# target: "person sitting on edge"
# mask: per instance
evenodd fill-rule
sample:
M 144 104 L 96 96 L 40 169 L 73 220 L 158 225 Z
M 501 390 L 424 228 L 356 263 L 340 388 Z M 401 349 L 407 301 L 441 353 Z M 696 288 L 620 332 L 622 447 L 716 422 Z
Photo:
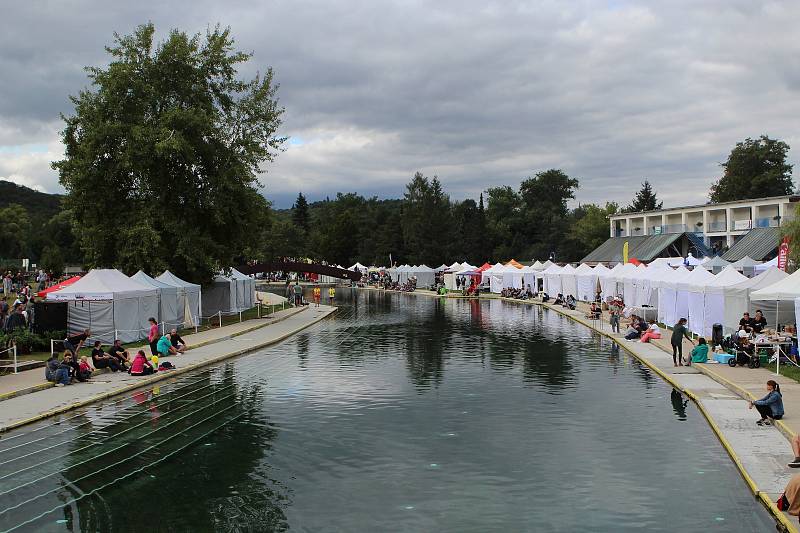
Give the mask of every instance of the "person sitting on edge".
M 768 380 L 766 384 L 767 395 L 759 400 L 749 402 L 749 409 L 755 407 L 761 416 L 756 425 L 768 425 L 773 424 L 775 420 L 781 420 L 784 414 L 784 409 L 779 385 L 773 380 Z
M 56 354 L 51 354 L 51 357 L 47 360 L 45 370 L 45 377 L 47 381 L 52 382 L 56 382 L 56 374 L 60 363 Z
M 80 357 L 79 368 L 76 373 L 76 377 L 82 382 L 88 381 L 92 374 L 93 369 L 89 364 L 88 359 L 85 355 Z
M 567 308 L 571 310 L 575 310 L 576 308 L 576 301 L 573 295 L 568 295 L 565 300 L 565 304 Z
M 74 370 L 72 366 L 72 352 L 69 350 L 65 350 L 62 360 L 57 369 L 55 378 L 56 382 L 56 386 L 62 387 L 66 385 L 70 385 L 72 381 Z
M 99 341 L 95 341 L 93 349 L 91 353 L 92 363 L 96 369 L 110 368 L 114 372 L 121 370 L 117 359 L 105 353 L 101 346 L 101 342 Z
M 178 335 L 177 329 L 173 328 L 170 332 L 170 337 L 171 343 L 178 353 L 184 353 L 187 348 L 185 341 Z
M 743 329 L 748 332 L 748 333 L 752 331 L 753 322 L 750 316 L 749 312 L 744 312 L 742 317 L 739 322 L 739 330 Z
M 640 342 L 648 343 L 651 339 L 661 339 L 661 334 L 660 329 L 654 320 L 650 320 L 649 325 L 646 331 L 641 335 Z
M 760 309 L 756 311 L 755 316 L 752 320 L 751 324 L 753 333 L 761 333 L 765 329 L 767 325 L 767 321 L 763 314 Z
M 682 350 L 683 346 L 683 337 L 692 342 L 692 340 L 688 333 L 686 326 L 687 320 L 686 318 L 680 318 L 673 328 L 673 332 L 671 338 L 671 343 L 673 354 L 673 366 L 683 366 L 683 354 Z
M 76 357 L 78 352 L 82 347 L 90 335 L 90 329 L 86 329 L 80 334 L 73 335 L 67 337 L 63 342 L 65 350 L 68 350 L 72 353 L 73 357 Z
M 174 355 L 178 354 L 178 350 L 173 347 L 171 340 L 171 334 L 166 334 L 159 339 L 157 343 L 157 347 L 158 355 L 163 356 Z
M 142 376 L 154 374 L 154 370 L 152 364 L 147 359 L 143 350 L 139 350 L 133 360 L 129 374 L 135 376 Z
M 553 305 L 563 305 L 564 303 L 563 295 L 560 293 L 558 293 L 554 301 L 553 300 Z
M 541 295 L 541 299 L 542 303 L 547 303 L 549 300 L 549 296 L 546 292 L 542 292 Z
M 598 307 L 596 302 L 592 302 L 589 311 L 585 317 L 590 319 L 595 320 L 599 318 L 601 313 L 600 308 Z
M 109 348 L 108 354 L 114 359 L 115 359 L 120 369 L 125 370 L 130 367 L 131 363 L 128 351 L 122 347 L 122 341 L 119 339 L 115 339 L 114 343 L 110 349 Z
M 795 474 L 790 479 L 784 491 L 775 504 L 779 510 L 787 513 L 792 516 L 796 517 L 800 516 L 800 474 Z M 800 462 L 796 465 L 800 467 Z M 800 460 L 799 456 L 796 461 Z
M 701 337 L 698 340 L 698 344 L 692 349 L 689 362 L 688 361 L 687 366 L 691 366 L 692 363 L 707 363 L 708 357 L 709 347 L 705 338 Z
M 158 325 L 157 320 L 153 317 L 149 317 L 148 321 L 150 325 L 148 333 L 148 340 L 151 352 L 151 355 L 157 355 L 158 353 L 157 344 L 159 340 L 159 336 Z
M 640 321 L 638 316 L 634 314 L 631 314 L 629 322 L 624 337 L 627 340 L 631 340 L 636 339 L 640 337 L 640 332 L 639 323 Z

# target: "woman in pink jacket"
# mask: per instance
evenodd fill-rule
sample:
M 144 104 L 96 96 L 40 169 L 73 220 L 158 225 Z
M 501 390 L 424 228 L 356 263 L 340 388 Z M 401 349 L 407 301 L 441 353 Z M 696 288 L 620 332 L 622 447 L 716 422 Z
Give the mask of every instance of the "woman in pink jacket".
M 143 350 L 139 350 L 133 360 L 130 371 L 131 375 L 141 376 L 153 374 L 155 370 L 152 365 L 147 359 L 145 354 Z

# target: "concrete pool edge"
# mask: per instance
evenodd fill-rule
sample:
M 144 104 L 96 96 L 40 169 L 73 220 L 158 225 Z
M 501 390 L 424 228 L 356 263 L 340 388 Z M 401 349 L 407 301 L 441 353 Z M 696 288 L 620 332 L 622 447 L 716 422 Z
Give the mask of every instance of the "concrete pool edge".
M 770 513 L 777 522 L 777 526 L 785 531 L 799 532 L 793 518 L 779 510 L 773 500 L 776 493 L 761 489 L 735 450 L 733 445 L 725 435 L 718 422 L 706 407 L 700 395 L 687 386 L 680 383 L 663 371 L 642 351 L 652 348 L 657 349 L 662 355 L 666 355 L 662 348 L 648 343 L 630 343 L 620 342 L 620 339 L 597 327 L 590 322 L 563 309 L 534 300 L 520 300 L 494 296 L 490 298 L 476 298 L 480 299 L 505 301 L 510 303 L 534 305 L 554 311 L 579 323 L 609 339 L 622 348 L 630 355 L 656 373 L 669 385 L 685 394 L 698 408 L 736 467 L 749 489 L 756 498 Z M 725 380 L 716 380 L 706 372 L 689 375 L 702 376 L 716 382 L 726 390 L 741 398 L 739 391 L 733 390 Z M 428 291 L 400 292 L 396 294 L 408 294 L 438 298 L 444 297 Z M 776 427 L 781 438 L 785 437 L 783 429 Z M 384 291 L 380 289 L 362 287 L 362 289 Z M 787 441 L 784 446 L 788 451 L 789 445 Z M 639 348 L 638 352 L 634 347 Z
M 96 402 L 129 392 L 147 387 L 155 383 L 167 380 L 179 375 L 192 371 L 277 344 L 334 314 L 339 308 L 331 307 L 301 324 L 297 327 L 261 342 L 207 359 L 167 372 L 157 374 L 117 388 L 39 413 L 33 416 L 8 423 L 0 427 L 0 434 L 73 410 L 91 405 Z M 269 323 L 256 328 L 251 328 L 236 335 L 238 337 L 256 330 L 262 330 L 277 323 Z M 301 313 L 295 313 L 291 316 L 295 316 Z

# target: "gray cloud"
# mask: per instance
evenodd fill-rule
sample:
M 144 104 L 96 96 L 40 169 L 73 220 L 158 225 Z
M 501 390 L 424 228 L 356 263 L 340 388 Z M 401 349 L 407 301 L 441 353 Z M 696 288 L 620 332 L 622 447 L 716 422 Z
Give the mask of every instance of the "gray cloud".
M 398 196 L 415 170 L 439 175 L 453 198 L 474 197 L 491 185 L 512 184 L 539 170 L 558 167 L 581 179 L 579 202 L 628 201 L 644 178 L 650 179 L 667 205 L 701 202 L 730 149 L 738 140 L 765 133 L 796 145 L 800 50 L 792 24 L 800 15 L 799 3 L 742 1 L 608 2 L 288 2 L 105 2 L 76 1 L 7 5 L 0 27 L 0 65 L 6 81 L 0 89 L 0 176 L 48 190 L 60 190 L 48 160 L 58 157 L 59 112 L 70 112 L 68 97 L 87 84 L 82 66 L 102 63 L 113 31 L 128 33 L 138 24 L 152 19 L 162 35 L 174 26 L 194 33 L 218 22 L 230 26 L 241 48 L 255 52 L 244 76 L 273 65 L 286 111 L 284 132 L 295 140 L 262 177 L 267 196 L 286 207 L 300 189 L 313 199 L 353 190 L 372 195 Z

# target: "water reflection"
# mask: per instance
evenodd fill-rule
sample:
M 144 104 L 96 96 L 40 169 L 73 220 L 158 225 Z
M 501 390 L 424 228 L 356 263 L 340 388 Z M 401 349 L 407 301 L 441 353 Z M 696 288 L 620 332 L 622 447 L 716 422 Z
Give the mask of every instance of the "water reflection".
M 670 395 L 671 403 L 676 416 L 678 420 L 685 421 L 687 418 L 686 410 L 689 400 L 683 398 L 681 392 L 673 388 Z

